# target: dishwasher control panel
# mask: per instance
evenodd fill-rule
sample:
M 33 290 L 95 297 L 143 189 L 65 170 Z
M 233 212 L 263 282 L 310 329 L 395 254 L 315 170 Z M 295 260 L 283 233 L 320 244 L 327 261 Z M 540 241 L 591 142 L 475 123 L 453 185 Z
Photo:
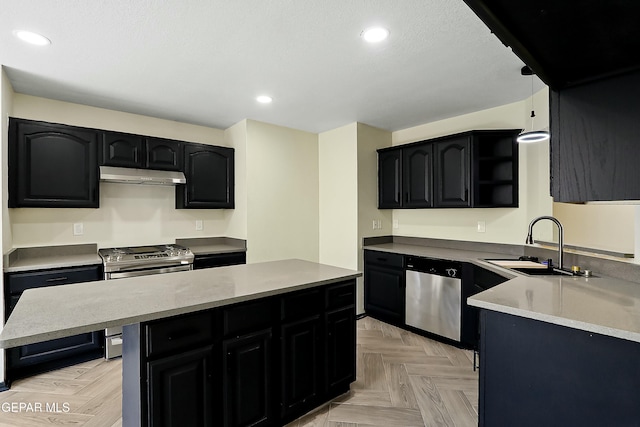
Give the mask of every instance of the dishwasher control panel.
M 446 277 L 457 278 L 461 278 L 462 272 L 462 267 L 460 262 L 419 257 L 410 257 L 406 257 L 406 269 Z

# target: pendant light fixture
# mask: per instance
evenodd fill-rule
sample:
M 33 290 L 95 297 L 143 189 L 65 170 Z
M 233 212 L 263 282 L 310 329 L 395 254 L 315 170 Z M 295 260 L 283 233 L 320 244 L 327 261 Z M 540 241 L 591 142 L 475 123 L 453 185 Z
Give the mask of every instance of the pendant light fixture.
M 531 77 L 531 130 L 528 131 L 524 130 L 519 134 L 517 138 L 517 142 L 522 143 L 531 143 L 544 141 L 549 139 L 550 135 L 548 131 L 544 130 L 534 130 L 534 120 L 535 116 L 533 91 L 533 71 L 529 66 L 524 66 L 521 70 L 521 75 L 530 75 Z

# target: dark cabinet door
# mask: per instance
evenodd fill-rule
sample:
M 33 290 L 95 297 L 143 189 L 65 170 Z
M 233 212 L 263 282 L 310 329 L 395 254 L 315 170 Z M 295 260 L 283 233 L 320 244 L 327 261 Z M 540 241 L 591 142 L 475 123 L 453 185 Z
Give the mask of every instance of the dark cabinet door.
M 365 308 L 366 312 L 377 318 L 388 321 L 395 324 L 400 324 L 404 322 L 404 274 L 403 270 L 389 268 L 380 266 L 373 264 L 366 264 L 365 269 L 364 288 Z
M 403 207 L 408 208 L 427 208 L 433 206 L 432 196 L 433 192 L 433 167 L 432 144 L 423 144 L 403 149 L 403 185 L 405 196 L 404 195 Z
M 322 342 L 320 338 L 320 316 L 313 317 L 282 325 L 281 330 L 281 361 L 280 365 L 281 373 L 281 416 L 286 417 L 293 414 L 302 414 L 315 407 L 321 391 L 320 381 L 321 377 L 320 364 L 322 355 L 321 348 Z
M 382 151 L 378 153 L 378 208 L 398 208 L 402 206 L 402 149 L 396 149 L 394 150 Z
M 202 255 L 196 255 L 194 259 L 193 266 L 194 269 L 199 269 L 210 268 L 233 265 L 246 264 L 246 252 L 234 252 L 232 253 Z
M 356 359 L 356 333 L 355 310 L 354 306 L 344 308 L 327 313 L 325 323 L 327 344 L 326 345 L 326 386 L 328 393 L 332 394 L 338 392 L 348 390 L 350 382 L 355 381 Z
M 183 166 L 183 146 L 182 142 L 173 140 L 158 138 L 147 138 L 145 142 L 145 152 L 144 167 L 150 169 L 181 171 Z
M 101 165 L 118 167 L 143 168 L 143 137 L 136 135 L 112 132 L 105 132 L 103 135 L 101 154 Z
M 211 146 L 199 144 L 186 144 L 184 151 L 184 171 L 188 184 L 179 186 L 176 190 L 176 208 L 234 208 L 234 150 L 230 148 Z
M 83 361 L 97 358 L 104 355 L 104 331 L 97 331 L 15 347 L 7 350 L 7 377 L 12 380 L 53 369 L 64 367 Z M 9 273 L 5 275 L 5 320 L 7 319 L 18 302 L 23 291 L 29 289 L 100 280 L 102 279 L 102 265 L 66 268 L 58 269 Z
M 272 361 L 271 348 L 272 332 L 270 328 L 262 331 L 223 341 L 223 401 L 224 427 L 247 426 L 265 426 L 273 423 L 272 415 L 273 407 L 271 384 L 272 371 L 271 365 Z
M 212 381 L 212 346 L 189 352 L 180 353 L 147 363 L 149 387 L 148 405 L 149 409 L 149 426 L 205 426 L 212 425 L 212 413 L 214 403 Z
M 471 206 L 470 177 L 470 161 L 471 157 L 470 148 L 470 136 L 464 136 L 436 143 L 434 148 L 435 154 L 435 187 L 436 191 L 435 204 L 436 207 L 467 207 Z
M 9 207 L 56 207 L 97 208 L 99 203 L 98 190 L 98 133 L 88 129 L 74 128 L 69 126 L 15 119 L 10 120 L 9 166 Z

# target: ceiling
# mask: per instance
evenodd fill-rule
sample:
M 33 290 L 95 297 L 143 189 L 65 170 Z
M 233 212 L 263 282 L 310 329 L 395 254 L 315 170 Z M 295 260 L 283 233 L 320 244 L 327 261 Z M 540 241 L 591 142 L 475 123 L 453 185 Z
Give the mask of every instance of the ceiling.
M 519 75 L 523 63 L 491 33 L 462 0 L 66 0 L 3 0 L 0 18 L 0 60 L 15 91 L 20 93 L 223 129 L 247 118 L 317 133 L 357 121 L 392 131 L 525 99 L 531 95 L 532 78 Z M 27 45 L 13 36 L 12 30 L 28 29 L 47 36 L 53 43 L 45 47 Z M 363 29 L 378 24 L 390 29 L 390 37 L 378 45 L 366 44 L 360 36 Z M 256 95 L 272 95 L 273 103 L 266 105 L 255 102 Z M 538 90 L 544 86 L 536 77 L 533 89 Z

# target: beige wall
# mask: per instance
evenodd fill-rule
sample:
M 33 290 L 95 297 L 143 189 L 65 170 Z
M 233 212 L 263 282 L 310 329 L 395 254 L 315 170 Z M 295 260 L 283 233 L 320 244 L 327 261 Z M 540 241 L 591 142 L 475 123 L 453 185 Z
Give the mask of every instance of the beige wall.
M 317 262 L 319 258 L 319 200 L 318 135 L 251 120 L 247 120 L 247 139 L 246 162 L 247 184 L 247 241 L 248 247 L 247 258 L 248 262 L 256 262 L 290 258 L 298 258 Z
M 357 269 L 359 256 L 358 249 L 358 197 L 357 138 L 358 126 L 356 122 L 343 127 L 319 134 L 318 140 L 319 148 L 319 258 L 320 262 L 339 266 L 344 268 Z
M 398 228 L 393 230 L 394 235 L 519 244 L 524 242 L 529 221 L 536 216 L 552 214 L 552 200 L 549 194 L 549 147 L 547 142 L 535 144 L 521 144 L 519 164 L 519 208 L 467 209 L 433 209 L 393 210 L 393 220 L 398 222 Z M 392 136 L 393 146 L 474 129 L 521 129 L 530 127 L 529 118 L 531 103 L 531 99 L 394 132 Z M 548 93 L 546 89 L 534 95 L 537 115 L 536 124 L 538 128 L 548 126 Z M 551 225 L 541 224 L 536 229 L 536 237 L 540 239 L 553 239 Z M 485 221 L 486 232 L 480 234 L 477 230 L 477 221 Z
M 11 210 L 11 221 L 13 236 L 12 247 L 39 246 L 84 243 L 97 243 L 102 247 L 164 243 L 170 242 L 178 238 L 226 235 L 230 218 L 238 212 L 231 210 L 175 210 L 175 189 L 170 187 L 140 186 L 110 183 L 100 183 L 100 209 L 59 209 L 23 208 Z M 12 116 L 17 117 L 134 133 L 216 145 L 226 145 L 223 130 L 192 125 L 149 117 L 18 94 L 14 95 Z M 73 236 L 73 224 L 78 222 L 84 223 L 84 236 Z M 203 220 L 203 231 L 195 231 L 195 220 Z
M 563 225 L 565 236 L 565 244 L 588 248 L 592 248 L 630 254 L 634 253 L 635 239 L 634 233 L 635 225 L 635 214 L 638 207 L 630 205 L 575 204 L 553 203 L 553 215 L 560 220 Z
M 225 145 L 234 148 L 235 192 L 235 209 L 224 211 L 228 218 L 228 222 L 226 236 L 246 240 L 247 238 L 247 121 L 243 120 L 224 131 L 224 137 Z
M 0 67 L 0 155 L 0 162 L 2 173 L 0 177 L 0 181 L 2 189 L 2 198 L 0 202 L 3 221 L 1 230 L 2 236 L 0 240 L 0 254 L 5 253 L 12 244 L 12 236 L 9 218 L 10 214 L 8 207 L 8 184 L 7 180 L 8 166 L 8 118 L 12 113 L 14 93 L 11 85 L 6 75 L 3 67 Z M 5 351 L 0 349 L 0 383 L 5 382 Z M 0 330 L 1 332 L 4 324 L 4 292 L 0 292 Z M 4 289 L 4 275 L 0 275 L 0 289 Z M 3 260 L 0 256 L 0 272 L 3 268 Z

